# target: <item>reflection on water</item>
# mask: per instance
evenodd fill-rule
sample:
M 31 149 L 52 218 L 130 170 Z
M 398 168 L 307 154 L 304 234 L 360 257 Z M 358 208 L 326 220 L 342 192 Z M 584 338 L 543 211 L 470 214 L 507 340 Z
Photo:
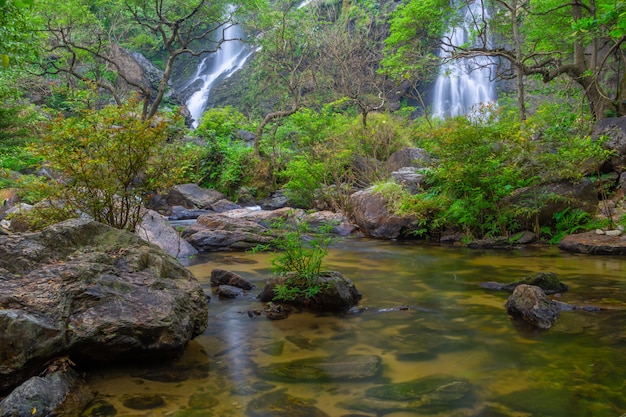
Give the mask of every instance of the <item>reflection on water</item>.
M 269 258 L 267 254 L 224 253 L 200 255 L 188 266 L 208 290 L 210 272 L 217 267 L 234 271 L 256 284 L 259 291 L 252 291 L 242 300 L 220 300 L 214 296 L 209 306 L 209 330 L 192 342 L 181 359 L 162 368 L 107 370 L 93 376 L 90 383 L 108 407 L 113 406 L 119 416 L 383 416 L 390 417 L 419 416 L 619 416 L 626 412 L 626 334 L 626 257 L 591 257 L 566 254 L 554 249 L 529 249 L 513 252 L 487 252 L 364 240 L 346 240 L 331 251 L 327 266 L 351 278 L 363 295 L 359 311 L 342 316 L 296 313 L 285 320 L 271 321 L 262 316 L 251 318 L 245 312 L 263 307 L 255 298 L 269 274 Z M 478 284 L 484 281 L 510 282 L 537 271 L 554 271 L 571 290 L 560 297 L 566 303 L 603 306 L 604 312 L 563 312 L 554 327 L 546 332 L 530 332 L 516 327 L 509 319 L 503 306 L 509 294 L 480 288 Z M 260 368 L 308 358 L 345 357 L 349 355 L 378 356 L 383 367 L 375 377 L 360 380 L 286 381 L 260 377 Z M 448 391 L 459 385 L 449 384 L 435 393 L 418 400 L 393 401 L 374 399 L 370 391 L 429 377 L 442 377 L 470 385 L 472 399 L 457 403 Z M 266 393 L 280 393 L 297 398 L 301 412 L 248 411 L 249 403 L 262 399 Z M 131 401 L 138 396 L 156 396 L 163 399 L 146 411 Z

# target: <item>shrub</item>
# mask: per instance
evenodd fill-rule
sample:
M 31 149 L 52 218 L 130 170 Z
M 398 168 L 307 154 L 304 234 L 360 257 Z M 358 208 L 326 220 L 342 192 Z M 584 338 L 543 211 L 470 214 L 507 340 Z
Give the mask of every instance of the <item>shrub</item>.
M 61 174 L 61 178 L 54 183 L 55 193 L 50 199 L 77 213 L 84 212 L 96 220 L 120 229 L 133 230 L 141 219 L 141 208 L 144 199 L 154 192 L 179 182 L 186 173 L 185 161 L 181 160 L 181 146 L 171 135 L 170 127 L 176 123 L 177 115 L 161 115 L 151 120 L 141 120 L 137 101 L 133 100 L 122 106 L 108 106 L 100 110 L 83 110 L 78 117 L 65 118 L 59 117 L 51 122 L 41 145 L 35 148 L 35 152 L 47 160 L 51 168 Z
M 203 185 L 214 188 L 231 196 L 235 194 L 240 185 L 247 181 L 252 171 L 252 161 L 253 149 L 243 141 L 236 138 L 237 131 L 245 127 L 245 117 L 239 112 L 231 107 L 225 108 L 215 108 L 207 110 L 203 116 L 202 120 L 196 131 L 197 135 L 206 141 L 206 148 L 201 160 L 199 171 L 201 177 L 199 182 Z
M 274 288 L 275 300 L 289 301 L 301 298 L 307 299 L 315 297 L 324 288 L 318 280 L 322 272 L 324 259 L 327 255 L 329 247 L 334 239 L 329 235 L 332 225 L 323 226 L 314 231 L 307 222 L 296 220 L 294 224 L 289 224 L 284 220 L 276 220 L 271 226 L 276 229 L 285 230 L 280 237 L 274 239 L 271 246 L 277 250 L 271 261 L 273 273 L 279 276 L 285 277 L 285 281 Z M 258 247 L 257 250 L 268 249 L 268 247 Z

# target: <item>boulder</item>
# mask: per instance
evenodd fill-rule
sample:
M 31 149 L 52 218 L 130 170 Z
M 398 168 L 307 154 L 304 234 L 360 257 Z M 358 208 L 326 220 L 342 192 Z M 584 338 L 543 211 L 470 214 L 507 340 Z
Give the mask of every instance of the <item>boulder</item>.
M 417 169 L 413 167 L 403 167 L 398 170 L 391 173 L 391 176 L 395 182 L 401 185 L 408 191 L 412 194 L 416 194 L 420 192 L 425 186 L 426 182 L 426 177 L 424 174 L 417 172 Z
M 257 206 L 252 190 L 246 187 L 240 187 L 237 191 L 236 199 L 237 203 L 242 206 L 249 207 Z
M 321 227 L 331 226 L 331 233 L 341 236 L 348 236 L 357 230 L 357 226 L 350 222 L 348 218 L 342 214 L 329 211 L 316 211 L 305 216 L 302 220 L 306 222 L 313 229 L 320 231 Z
M 218 285 L 215 291 L 219 298 L 236 298 L 244 295 L 244 291 L 240 288 L 234 286 L 228 285 Z
M 169 220 L 187 220 L 196 219 L 200 216 L 205 214 L 209 214 L 213 213 L 213 210 L 199 209 L 189 209 L 182 206 L 175 205 L 171 207 L 170 213 L 168 217 Z
M 411 216 L 399 216 L 391 213 L 387 206 L 387 201 L 381 193 L 376 193 L 372 187 L 352 194 L 349 199 L 349 204 L 352 209 L 351 214 L 352 220 L 363 232 L 372 237 L 378 238 L 393 239 L 398 237 L 404 232 L 409 232 L 416 219 Z
M 338 272 L 334 271 L 322 272 L 316 282 L 320 287 L 320 292 L 313 298 L 299 298 L 295 300 L 279 302 L 317 311 L 343 312 L 358 304 L 362 296 L 351 281 Z M 289 279 L 296 276 L 293 274 L 288 274 L 284 276 L 275 277 L 268 280 L 263 290 L 258 297 L 263 302 L 267 302 L 274 301 L 275 294 L 274 290 L 276 285 L 283 284 Z
M 68 355 L 80 366 L 80 361 L 102 363 L 171 358 L 181 354 L 188 342 L 206 329 L 208 316 L 207 299 L 200 285 L 193 275 L 172 257 L 133 234 L 89 220 L 73 219 L 46 228 L 42 232 L 0 236 L 0 344 L 2 351 L 0 358 L 0 390 L 12 387 L 41 371 L 41 366 L 53 357 Z
M 522 284 L 517 286 L 507 301 L 505 305 L 509 314 L 516 319 L 521 319 L 535 327 L 542 329 L 550 329 L 557 319 L 560 311 L 559 304 L 548 298 L 541 288 L 533 285 Z
M 16 188 L 5 188 L 0 190 L 0 220 L 5 218 L 8 213 L 8 211 L 12 208 L 19 202 L 19 198 L 18 193 Z
M 212 210 L 217 213 L 220 213 L 242 208 L 243 207 L 226 199 L 221 199 L 211 205 Z
M 626 255 L 626 234 L 613 236 L 605 234 L 598 234 L 594 231 L 587 232 L 573 235 L 568 235 L 561 240 L 558 245 L 559 249 L 569 252 L 596 255 Z
M 220 251 L 238 249 L 249 249 L 261 244 L 271 244 L 274 237 L 270 229 L 255 222 L 243 218 L 235 217 L 225 214 L 207 214 L 199 217 L 196 223 L 184 230 L 182 236 L 195 247 L 202 252 L 211 251 Z
M 274 210 L 287 207 L 289 204 L 289 200 L 285 195 L 283 190 L 279 190 L 270 196 L 264 199 L 259 203 L 262 210 Z
M 592 181 L 585 179 L 578 182 L 563 181 L 518 189 L 509 197 L 505 199 L 505 204 L 531 210 L 538 205 L 539 209 L 539 223 L 542 225 L 552 225 L 555 223 L 554 218 L 554 214 L 569 209 L 579 209 L 592 214 L 596 212 L 599 202 L 596 187 Z M 527 223 L 528 219 L 524 218 L 520 218 L 521 223 Z
M 598 121 L 592 134 L 592 139 L 596 140 L 603 136 L 609 138 L 603 143 L 604 147 L 609 153 L 609 170 L 615 170 L 621 173 L 626 165 L 626 117 L 619 117 L 615 118 L 605 118 Z
M 169 192 L 167 200 L 170 206 L 180 205 L 181 206 L 192 209 L 196 208 L 208 210 L 212 209 L 211 205 L 225 198 L 223 194 L 215 190 L 202 188 L 196 184 L 183 184 L 174 186 Z
M 387 170 L 390 172 L 398 171 L 403 168 L 410 167 L 419 169 L 428 167 L 431 162 L 431 159 L 426 150 L 419 148 L 412 148 L 406 147 L 397 151 L 390 155 L 386 162 Z
M 141 222 L 136 228 L 135 233 L 144 240 L 158 246 L 167 253 L 172 256 L 179 259 L 188 258 L 197 254 L 199 252 L 192 245 L 182 238 L 178 232 L 170 225 L 165 217 L 158 213 L 152 210 L 147 210 L 144 214 Z
M 229 285 L 246 290 L 250 290 L 255 287 L 252 283 L 246 280 L 238 274 L 233 272 L 218 268 L 214 268 L 211 273 L 210 280 L 211 286 Z
M 88 403 L 93 399 L 93 395 L 86 386 L 84 380 L 74 371 L 70 368 L 48 373 L 44 376 L 34 376 L 15 389 L 5 398 L 0 403 L 0 417 L 42 416 L 63 415 L 79 415 Z

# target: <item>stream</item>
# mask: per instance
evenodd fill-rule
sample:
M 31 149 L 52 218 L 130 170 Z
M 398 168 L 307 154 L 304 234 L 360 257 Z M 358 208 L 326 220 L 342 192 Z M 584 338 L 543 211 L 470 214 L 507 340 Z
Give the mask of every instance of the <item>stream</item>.
M 567 254 L 555 248 L 534 247 L 511 251 L 483 251 L 409 243 L 348 238 L 335 244 L 327 259 L 327 269 L 338 270 L 353 281 L 364 296 L 356 310 L 342 316 L 299 312 L 279 321 L 247 314 L 248 310 L 264 308 L 255 298 L 269 275 L 270 255 L 232 252 L 202 254 L 189 261 L 188 267 L 210 293 L 209 276 L 214 267 L 235 271 L 258 286 L 243 298 L 222 300 L 213 295 L 209 307 L 209 325 L 205 333 L 191 342 L 183 357 L 173 363 L 144 368 L 105 369 L 91 375 L 89 382 L 101 401 L 103 411 L 87 415 L 148 416 L 299 416 L 366 417 L 453 416 L 512 417 L 543 416 L 558 417 L 595 416 L 618 417 L 626 412 L 626 258 Z M 602 306 L 602 312 L 564 311 L 550 331 L 532 331 L 511 321 L 504 306 L 509 293 L 480 288 L 479 283 L 486 281 L 511 282 L 540 271 L 556 273 L 570 288 L 559 300 L 572 304 Z M 365 380 L 292 382 L 268 380 L 257 372 L 260 367 L 299 359 L 349 355 L 375 355 L 381 358 L 382 370 L 377 376 Z M 467 401 L 438 404 L 432 407 L 412 407 L 410 401 L 398 402 L 397 409 L 369 409 L 364 394 L 367 389 L 440 375 L 469 382 L 472 396 Z M 257 413 L 249 405 L 264 395 L 281 390 L 322 412 Z M 155 400 L 147 407 L 133 402 L 142 395 Z

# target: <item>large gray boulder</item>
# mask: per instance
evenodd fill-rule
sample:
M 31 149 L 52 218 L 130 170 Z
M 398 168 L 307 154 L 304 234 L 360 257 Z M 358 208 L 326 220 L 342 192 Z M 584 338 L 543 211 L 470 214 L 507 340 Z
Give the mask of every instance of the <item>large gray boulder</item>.
M 173 257 L 181 259 L 188 258 L 197 254 L 198 250 L 193 247 L 190 243 L 183 239 L 179 233 L 170 225 L 166 217 L 152 210 L 147 210 L 144 214 L 140 223 L 136 228 L 135 233 L 144 240 L 158 246 L 167 253 Z
M 387 169 L 389 172 L 398 171 L 403 168 L 410 167 L 419 169 L 428 167 L 431 163 L 431 159 L 426 150 L 419 148 L 412 148 L 406 147 L 397 151 L 390 155 L 386 162 Z
M 252 248 L 260 244 L 270 244 L 274 236 L 269 228 L 250 220 L 239 217 L 232 217 L 228 215 L 220 213 L 221 214 L 210 214 L 200 216 L 195 224 L 184 230 L 182 236 L 196 248 L 202 252 L 233 250 L 234 249 L 243 250 Z
M 11 388 L 33 375 L 40 373 L 42 364 L 57 356 L 68 355 L 78 364 L 88 362 L 110 363 L 120 361 L 172 358 L 180 354 L 190 340 L 204 331 L 207 325 L 208 309 L 206 296 L 196 278 L 177 261 L 157 247 L 146 242 L 135 235 L 90 220 L 73 219 L 46 228 L 43 232 L 0 236 L 0 347 L 0 390 Z
M 225 198 L 224 194 L 212 189 L 206 189 L 201 187 L 196 184 L 191 183 L 189 184 L 182 184 L 174 186 L 170 191 L 167 198 L 168 204 L 171 206 L 182 206 L 189 209 L 195 209 L 193 208 L 208 210 L 212 210 L 212 205 Z
M 411 216 L 401 216 L 391 213 L 388 207 L 388 200 L 380 193 L 376 193 L 371 186 L 370 188 L 356 192 L 350 196 L 349 203 L 351 210 L 351 215 L 354 222 L 363 232 L 372 237 L 378 238 L 393 239 L 398 237 L 404 232 L 410 231 L 412 226 L 416 219 Z

